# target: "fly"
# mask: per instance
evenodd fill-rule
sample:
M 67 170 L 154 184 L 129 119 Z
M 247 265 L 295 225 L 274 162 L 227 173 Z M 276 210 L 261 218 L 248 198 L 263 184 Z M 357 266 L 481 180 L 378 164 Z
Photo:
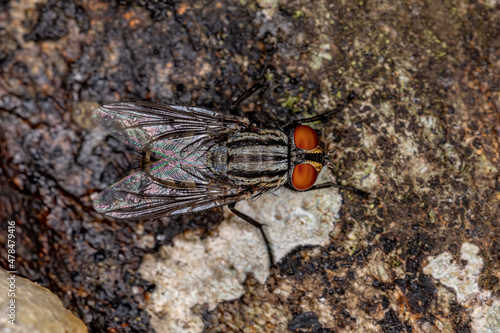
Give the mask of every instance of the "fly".
M 222 113 L 199 107 L 154 104 L 145 102 L 112 103 L 95 109 L 92 116 L 97 125 L 122 142 L 144 153 L 141 170 L 119 181 L 100 193 L 94 202 L 95 210 L 108 216 L 121 219 L 142 219 L 205 211 L 217 207 L 227 205 L 234 214 L 259 229 L 266 244 L 271 266 L 276 266 L 270 245 L 262 224 L 234 208 L 237 202 L 256 197 L 264 193 L 274 191 L 283 186 L 293 191 L 306 191 L 332 187 L 349 190 L 367 198 L 367 193 L 349 186 L 344 186 L 330 182 L 314 185 L 320 171 L 324 165 L 330 166 L 329 156 L 314 129 L 302 124 L 326 119 L 341 110 L 355 97 L 351 93 L 343 103 L 333 110 L 321 115 L 291 122 L 283 126 L 264 125 L 236 115 Z M 232 111 L 246 98 L 259 88 L 261 84 L 255 84 L 231 105 Z

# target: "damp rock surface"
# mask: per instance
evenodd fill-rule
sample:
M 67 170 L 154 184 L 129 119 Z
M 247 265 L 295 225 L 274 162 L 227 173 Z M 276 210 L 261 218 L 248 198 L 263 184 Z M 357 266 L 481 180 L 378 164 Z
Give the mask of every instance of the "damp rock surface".
M 285 1 L 97 1 L 18 0 L 0 2 L 0 264 L 7 268 L 8 225 L 15 221 L 15 271 L 51 291 L 93 332 L 154 332 L 156 317 L 170 318 L 181 311 L 187 318 L 195 318 L 197 332 L 305 332 L 485 332 L 497 330 L 500 269 L 500 87 L 500 13 L 498 1 Z M 117 101 L 139 101 L 198 106 L 229 112 L 231 103 L 262 76 L 265 86 L 240 105 L 240 114 L 262 124 L 281 124 L 334 109 L 352 92 L 356 98 L 327 121 L 310 123 L 332 154 L 333 170 L 326 170 L 336 184 L 350 185 L 371 193 L 368 200 L 346 191 L 326 190 L 320 194 L 302 193 L 313 202 L 293 206 L 290 198 L 270 208 L 271 200 L 236 204 L 263 223 L 291 226 L 273 234 L 276 254 L 280 258 L 276 274 L 267 275 L 265 252 L 260 238 L 249 238 L 242 247 L 256 250 L 254 255 L 231 256 L 229 245 L 217 247 L 220 258 L 233 258 L 217 267 L 232 273 L 231 281 L 211 271 L 217 282 L 210 295 L 224 292 L 223 297 L 201 297 L 181 305 L 178 300 L 160 299 L 166 308 L 151 309 L 160 290 L 179 281 L 143 267 L 153 259 L 165 266 L 168 250 L 186 261 L 199 245 L 205 252 L 207 242 L 222 241 L 228 225 L 235 225 L 234 236 L 248 227 L 220 208 L 198 214 L 164 217 L 148 220 L 113 220 L 95 212 L 92 203 L 98 193 L 139 167 L 141 156 L 93 125 L 90 114 L 96 106 Z M 310 231 L 315 241 L 296 242 Z M 320 232 L 307 228 L 321 220 Z M 180 265 L 171 267 L 189 275 Z M 224 293 L 232 285 L 235 293 Z

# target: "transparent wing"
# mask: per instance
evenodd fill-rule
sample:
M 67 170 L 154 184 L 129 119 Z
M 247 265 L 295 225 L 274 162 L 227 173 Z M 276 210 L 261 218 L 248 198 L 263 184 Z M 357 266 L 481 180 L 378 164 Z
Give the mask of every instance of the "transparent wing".
M 161 158 L 169 155 L 173 152 L 184 154 L 189 154 L 205 144 L 210 140 L 217 137 L 239 129 L 250 124 L 248 119 L 228 114 L 224 114 L 201 108 L 175 105 L 164 105 L 140 102 L 135 103 L 115 103 L 102 106 L 94 110 L 92 117 L 97 125 L 119 140 L 128 145 L 142 151 L 150 151 L 154 157 Z
M 94 208 L 99 212 L 117 218 L 127 219 L 140 218 L 150 218 L 178 214 L 202 211 L 237 201 L 244 198 L 245 193 L 243 189 L 227 189 L 216 186 L 209 185 L 205 186 L 199 185 L 195 187 L 191 188 L 183 186 L 175 187 L 166 186 L 152 179 L 148 173 L 144 171 L 139 171 L 125 178 L 103 191 L 94 202 Z
M 232 131 L 236 131 L 249 124 L 247 119 L 230 115 L 226 115 L 200 108 L 139 103 L 117 103 L 100 107 L 94 111 L 93 118 L 97 125 L 119 140 L 126 144 L 151 154 L 153 161 L 144 166 L 142 171 L 137 172 L 116 183 L 102 192 L 94 202 L 94 208 L 99 212 L 117 218 L 146 218 L 200 211 L 223 205 L 243 199 L 246 193 L 244 189 L 219 178 L 208 169 L 206 156 L 208 148 Z

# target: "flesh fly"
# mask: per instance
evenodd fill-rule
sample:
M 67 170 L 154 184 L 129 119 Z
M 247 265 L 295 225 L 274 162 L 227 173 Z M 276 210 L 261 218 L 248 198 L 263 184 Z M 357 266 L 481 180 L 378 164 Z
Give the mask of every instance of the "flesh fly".
M 108 216 L 121 219 L 145 219 L 173 215 L 199 212 L 225 205 L 238 216 L 259 229 L 266 243 L 271 265 L 275 264 L 270 245 L 261 223 L 235 209 L 235 205 L 239 201 L 256 197 L 284 186 L 294 191 L 304 191 L 330 187 L 346 189 L 366 197 L 366 192 L 333 183 L 314 184 L 322 167 L 331 163 L 315 130 L 302 124 L 324 119 L 340 111 L 353 99 L 351 94 L 342 105 L 331 111 L 319 116 L 293 121 L 281 127 L 256 123 L 242 117 L 198 107 L 153 104 L 144 102 L 116 103 L 101 106 L 94 111 L 92 116 L 96 124 L 118 140 L 144 153 L 141 169 L 104 190 L 94 201 L 95 210 Z M 253 92 L 247 92 L 234 103 L 232 108 Z

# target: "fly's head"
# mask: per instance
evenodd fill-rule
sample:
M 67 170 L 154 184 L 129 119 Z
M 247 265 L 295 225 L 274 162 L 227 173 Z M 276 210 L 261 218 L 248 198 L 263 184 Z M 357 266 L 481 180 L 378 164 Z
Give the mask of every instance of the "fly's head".
M 291 144 L 290 159 L 291 162 L 290 169 L 289 181 L 296 190 L 306 190 L 313 186 L 316 181 L 317 177 L 323 166 L 326 162 L 327 156 L 324 151 L 324 147 L 323 143 L 319 141 L 318 135 L 316 131 L 308 126 L 302 125 L 298 125 L 290 134 L 290 140 Z

